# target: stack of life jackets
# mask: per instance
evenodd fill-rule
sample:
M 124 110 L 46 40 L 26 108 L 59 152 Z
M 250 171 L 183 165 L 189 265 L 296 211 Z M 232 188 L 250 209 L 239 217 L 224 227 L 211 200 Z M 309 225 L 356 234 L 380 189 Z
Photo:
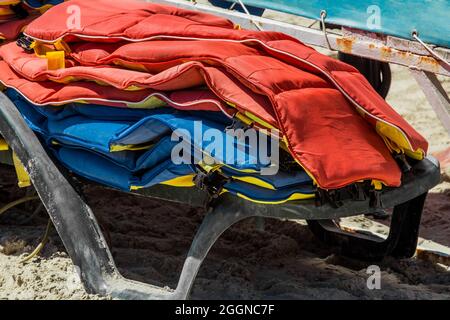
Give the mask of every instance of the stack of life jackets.
M 72 0 L 53 7 L 27 26 L 17 43 L 0 46 L 0 81 L 32 129 L 40 136 L 43 143 L 63 165 L 76 174 L 109 186 L 128 191 L 160 184 L 188 187 L 197 186 L 217 194 L 228 192 L 252 201 L 274 203 L 311 198 L 356 186 L 368 194 L 386 187 L 400 187 L 402 172 L 396 158 L 421 160 L 426 154 L 428 143 L 377 94 L 366 80 L 355 68 L 319 53 L 291 37 L 280 33 L 243 30 L 228 20 L 211 15 L 162 5 L 134 1 Z M 262 161 L 256 146 L 246 140 L 226 144 L 228 128 L 252 128 L 267 135 L 266 146 L 278 141 L 278 169 L 272 174 L 263 174 L 263 170 L 274 164 Z M 195 131 L 206 132 L 211 129 L 224 134 L 213 137 L 224 146 L 220 152 L 212 152 Z M 191 162 L 178 164 L 173 159 L 174 149 L 179 148 L 181 140 L 185 141 Z M 69 6 L 79 8 L 79 16 L 69 16 Z M 174 140 L 174 135 L 185 139 Z
M 13 40 L 19 35 L 27 24 L 28 24 L 38 16 L 47 10 L 52 6 L 62 2 L 65 0 L 0 0 L 0 42 L 3 42 Z

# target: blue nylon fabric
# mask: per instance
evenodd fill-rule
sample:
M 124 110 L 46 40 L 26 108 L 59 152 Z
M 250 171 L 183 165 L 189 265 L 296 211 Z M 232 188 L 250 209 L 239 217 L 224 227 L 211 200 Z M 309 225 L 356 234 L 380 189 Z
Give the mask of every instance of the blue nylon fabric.
M 126 191 L 130 190 L 132 186 L 141 187 L 148 187 L 179 177 L 195 173 L 195 168 L 190 165 L 176 165 L 169 159 L 159 162 L 149 170 L 145 171 L 143 175 L 134 174 L 122 166 L 120 166 L 111 161 L 105 161 L 105 158 L 93 152 L 90 152 L 84 149 L 69 147 L 61 147 L 55 149 L 55 154 L 59 161 L 65 165 L 69 169 L 79 175 L 102 184 Z
M 150 171 L 147 171 L 142 177 L 130 176 L 129 172 L 111 162 L 106 162 L 95 154 L 82 149 L 62 147 L 57 152 L 58 159 L 68 168 L 79 175 L 94 181 L 120 189 L 128 191 L 130 186 L 134 186 L 147 187 L 179 177 L 195 173 L 195 169 L 191 166 L 187 165 L 174 165 L 170 159 L 159 164 Z M 287 199 L 295 193 L 310 195 L 314 193 L 314 189 L 312 185 L 307 183 L 283 188 L 278 190 L 272 190 L 263 188 L 243 182 L 235 180 L 225 184 L 224 188 L 234 195 L 241 194 L 251 199 L 259 201 L 272 202 L 282 201 Z
M 307 175 L 305 171 L 301 170 L 302 171 L 288 172 L 279 171 L 276 175 L 258 175 L 257 178 L 275 187 L 278 190 L 288 187 L 296 186 L 301 185 L 311 185 L 311 178 Z M 222 167 L 220 170 L 228 176 L 241 177 L 245 177 L 249 176 L 248 174 L 231 169 L 227 167 Z
M 282 201 L 287 199 L 291 196 L 295 194 L 311 195 L 314 194 L 314 189 L 311 184 L 300 185 L 292 186 L 281 189 L 274 190 L 262 188 L 251 184 L 239 181 L 232 181 L 232 182 L 225 184 L 224 188 L 228 190 L 231 193 L 236 195 L 241 194 L 253 200 L 267 202 L 273 202 Z
M 159 110 L 134 110 L 82 104 L 69 104 L 64 107 L 51 108 L 35 106 L 27 101 L 16 91 L 9 89 L 5 92 L 15 104 L 30 127 L 41 136 L 57 159 L 69 169 L 81 176 L 108 186 L 127 191 L 132 187 L 149 187 L 178 177 L 195 174 L 197 170 L 195 166 L 190 164 L 176 164 L 172 161 L 171 154 L 178 141 L 173 141 L 169 133 L 173 130 L 181 128 L 192 134 L 195 130 L 194 121 L 202 120 L 203 130 L 213 128 L 223 131 L 231 122 L 227 119 L 214 113 L 195 112 L 191 113 L 181 112 L 166 108 Z M 241 172 L 229 167 L 222 167 L 222 171 L 228 176 L 254 176 L 274 186 L 277 190 L 267 189 L 236 180 L 228 182 L 225 187 L 232 194 L 242 194 L 249 198 L 261 201 L 283 201 L 295 193 L 312 194 L 314 190 L 311 180 L 304 171 L 286 173 L 281 171 L 272 176 L 266 176 Z M 110 144 L 124 141 L 140 143 L 153 142 L 149 149 L 134 151 L 129 150 L 117 152 L 110 152 Z M 201 138 L 197 137 L 190 140 L 189 149 L 193 155 L 192 145 L 201 146 Z M 246 169 L 262 169 L 254 164 L 240 163 L 240 167 Z M 236 147 L 232 150 L 237 153 L 243 151 Z
M 225 147 L 222 151 L 210 154 L 220 163 L 227 162 L 238 170 L 251 170 L 258 171 L 267 165 L 260 162 L 258 152 L 247 141 L 235 140 L 233 145 L 228 146 L 225 140 L 231 136 L 224 134 L 225 128 L 232 123 L 223 117 L 218 122 L 219 115 L 211 115 L 211 112 L 202 112 L 188 113 L 166 108 L 139 111 L 132 109 L 118 108 L 80 104 L 71 104 L 64 108 L 54 109 L 46 107 L 35 106 L 23 99 L 21 95 L 14 90 L 8 88 L 6 92 L 8 96 L 16 105 L 32 128 L 44 135 L 48 143 L 55 140 L 66 145 L 78 146 L 106 154 L 110 154 L 111 146 L 116 145 L 137 145 L 146 144 L 156 141 L 178 129 L 182 129 L 187 135 L 182 136 L 199 151 L 204 151 L 207 146 L 203 141 L 203 132 L 213 129 L 220 133 L 218 145 Z M 200 130 L 200 134 L 195 134 L 196 130 Z M 228 160 L 230 154 L 235 156 Z M 198 156 L 194 161 L 199 161 Z

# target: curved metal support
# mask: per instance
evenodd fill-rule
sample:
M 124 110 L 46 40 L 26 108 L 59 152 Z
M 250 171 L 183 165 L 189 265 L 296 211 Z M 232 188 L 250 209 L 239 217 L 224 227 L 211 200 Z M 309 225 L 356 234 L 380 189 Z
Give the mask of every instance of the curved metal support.
M 358 259 L 370 261 L 376 261 L 381 260 L 386 256 L 392 256 L 398 258 L 408 258 L 413 256 L 417 246 L 419 227 L 424 204 L 427 192 L 413 199 L 394 207 L 389 235 L 386 239 L 371 234 L 359 233 L 351 233 L 340 229 L 338 225 L 331 220 L 308 220 L 308 226 L 315 236 L 325 243 L 337 248 L 340 254 Z
M 33 183 L 34 187 L 42 201 L 76 268 L 87 291 L 91 293 L 104 294 L 110 294 L 117 297 L 134 298 L 170 298 L 170 292 L 157 287 L 141 284 L 125 279 L 119 274 L 93 212 L 69 182 L 61 173 L 49 157 L 36 136 L 27 125 L 16 108 L 4 94 L 0 93 L 0 132 L 23 164 Z
M 32 181 L 35 188 L 62 239 L 65 246 L 74 263 L 81 271 L 80 275 L 88 291 L 105 293 L 107 289 L 105 275 L 115 275 L 115 267 L 105 241 L 101 234 L 92 211 L 60 172 L 42 147 L 38 139 L 25 122 L 17 109 L 4 95 L 0 93 L 0 132 L 23 164 Z M 68 230 L 77 230 L 77 237 L 73 237 L 74 233 L 67 233 Z M 90 266 L 88 272 L 84 272 L 86 266 Z
M 208 212 L 196 234 L 186 260 L 176 289 L 175 296 L 178 299 L 187 299 L 192 288 L 196 276 L 203 261 L 214 244 L 221 235 L 229 228 L 236 223 L 246 218 L 259 215 L 255 212 L 252 212 L 234 202 L 227 201 L 222 198 L 215 208 Z

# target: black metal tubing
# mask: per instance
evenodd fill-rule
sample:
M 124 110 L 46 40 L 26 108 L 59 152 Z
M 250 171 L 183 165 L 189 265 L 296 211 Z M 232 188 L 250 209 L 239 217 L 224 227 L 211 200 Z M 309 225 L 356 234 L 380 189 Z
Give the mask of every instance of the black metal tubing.
M 316 208 L 314 201 L 289 202 L 281 205 L 268 205 L 255 203 L 227 194 L 221 196 L 207 215 L 198 230 L 186 259 L 177 287 L 175 291 L 133 281 L 123 278 L 118 271 L 94 215 L 89 207 L 49 157 L 33 132 L 26 124 L 20 113 L 7 97 L 0 93 L 0 132 L 23 163 L 63 242 L 75 266 L 79 269 L 81 278 L 87 291 L 92 293 L 109 294 L 113 297 L 125 299 L 184 299 L 188 297 L 194 281 L 202 262 L 219 236 L 232 225 L 246 218 L 257 217 L 289 219 L 326 220 L 372 212 L 376 210 L 369 207 L 369 200 L 361 201 L 345 200 L 340 208 L 334 208 L 327 204 Z M 383 202 L 386 207 L 392 207 L 418 197 L 437 184 L 440 178 L 439 165 L 435 159 L 428 158 L 414 165 L 414 175 L 407 178 L 401 186 L 383 193 Z M 190 188 L 179 188 L 160 185 L 141 191 L 137 194 L 201 207 L 208 197 L 204 192 Z M 401 236 L 399 241 L 408 241 L 408 237 Z
M 398 258 L 408 258 L 413 256 L 417 245 L 420 222 L 424 204 L 427 192 L 413 199 L 394 207 L 389 235 L 386 240 L 371 234 L 366 234 L 350 233 L 341 229 L 335 224 L 333 220 L 308 220 L 308 226 L 315 236 L 325 243 L 338 249 L 339 254 L 362 260 L 371 261 L 379 261 L 388 256 L 392 256 Z

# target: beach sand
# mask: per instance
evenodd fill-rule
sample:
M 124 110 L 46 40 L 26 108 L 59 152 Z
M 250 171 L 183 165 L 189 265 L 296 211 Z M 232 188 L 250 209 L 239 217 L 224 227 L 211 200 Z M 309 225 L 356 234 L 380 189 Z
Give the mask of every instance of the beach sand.
M 249 219 L 231 228 L 217 242 L 204 262 L 193 288 L 192 298 L 197 299 L 436 299 L 450 299 L 450 269 L 444 265 L 425 259 L 414 258 L 397 260 L 389 258 L 379 264 L 381 272 L 381 290 L 369 290 L 366 285 L 368 264 L 338 256 L 330 249 L 313 238 L 304 221 L 290 221 L 266 220 L 265 230 L 259 230 L 254 220 Z M 88 187 L 85 192 L 90 203 L 109 239 L 116 263 L 124 276 L 162 286 L 174 288 L 191 241 L 204 215 L 202 211 L 164 202 L 127 195 L 97 187 Z M 21 224 L 34 208 L 12 210 L 0 218 L 0 299 L 104 299 L 97 296 L 85 293 L 60 240 L 53 230 L 49 242 L 39 257 L 24 265 L 19 262 L 39 241 L 47 222 L 45 213 L 41 213 L 26 223 Z M 392 87 L 387 100 L 400 114 L 428 139 L 431 153 L 436 154 L 450 147 L 450 138 L 436 117 L 425 97 L 406 68 L 394 66 Z M 442 182 L 430 192 L 425 207 L 420 233 L 420 245 L 442 245 L 444 251 L 450 247 L 450 176 L 448 167 L 443 169 Z M 0 167 L 0 205 L 14 199 L 24 193 L 15 187 L 14 173 L 10 168 Z M 386 226 L 361 216 L 345 220 L 349 226 L 385 234 Z M 446 79 L 444 86 L 450 92 L 450 79 Z

